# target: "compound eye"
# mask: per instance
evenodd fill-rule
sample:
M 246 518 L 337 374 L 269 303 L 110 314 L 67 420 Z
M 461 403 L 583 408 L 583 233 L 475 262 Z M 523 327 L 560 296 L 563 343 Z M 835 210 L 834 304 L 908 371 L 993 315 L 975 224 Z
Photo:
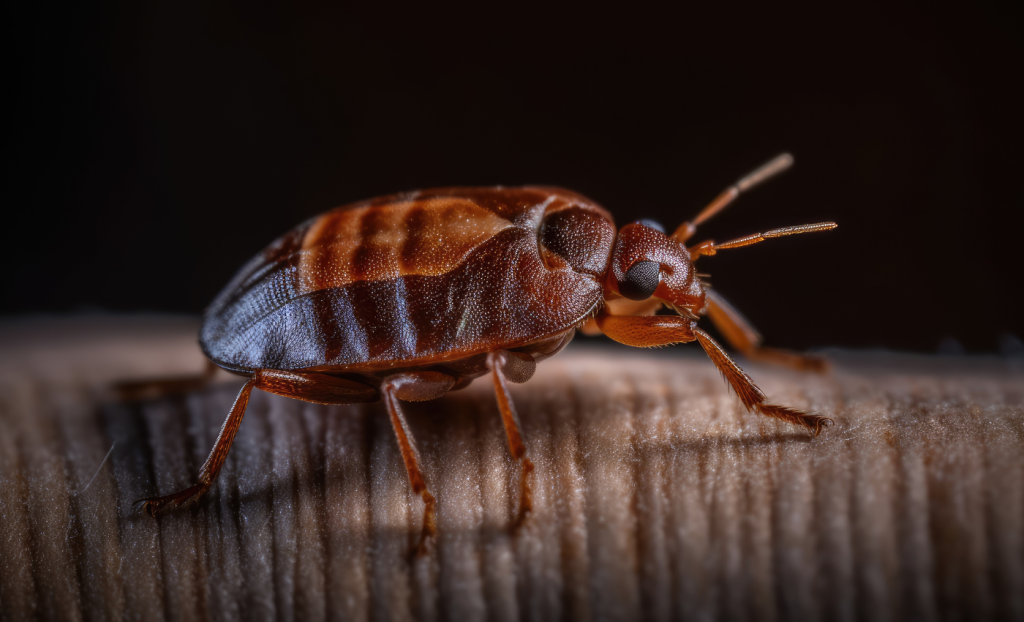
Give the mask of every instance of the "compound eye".
M 626 273 L 623 280 L 618 283 L 620 294 L 629 299 L 638 301 L 650 298 L 660 283 L 660 263 L 653 261 L 646 260 L 634 263 Z

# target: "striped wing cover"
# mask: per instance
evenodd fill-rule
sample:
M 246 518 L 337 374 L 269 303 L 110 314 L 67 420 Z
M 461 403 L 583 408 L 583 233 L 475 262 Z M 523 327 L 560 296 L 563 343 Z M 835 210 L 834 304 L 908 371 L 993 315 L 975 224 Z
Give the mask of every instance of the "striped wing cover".
M 603 265 L 611 251 L 614 229 L 609 214 L 581 195 L 555 188 L 438 188 L 436 189 L 374 199 L 334 209 L 288 232 L 244 266 L 206 312 L 200 338 L 204 353 L 221 366 L 238 371 L 330 367 L 363 371 L 457 359 L 477 353 L 526 344 L 567 330 L 584 319 L 602 299 L 600 274 L 581 272 L 543 260 L 538 235 L 544 216 L 565 209 L 580 208 L 608 229 L 594 241 L 592 265 Z

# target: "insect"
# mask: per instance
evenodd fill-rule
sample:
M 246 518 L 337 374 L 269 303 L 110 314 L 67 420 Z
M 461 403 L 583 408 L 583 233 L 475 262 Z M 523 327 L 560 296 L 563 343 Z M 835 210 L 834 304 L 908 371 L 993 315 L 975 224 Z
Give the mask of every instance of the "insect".
M 693 220 L 669 235 L 645 220 L 616 229 L 609 212 L 575 192 L 549 187 L 442 188 L 387 196 L 340 207 L 305 222 L 278 239 L 243 267 L 206 311 L 199 339 L 205 355 L 217 366 L 247 377 L 195 485 L 169 495 L 141 500 L 145 512 L 153 516 L 194 503 L 211 487 L 225 460 L 254 388 L 314 403 L 337 405 L 384 400 L 413 489 L 425 502 L 422 538 L 435 533 L 435 504 L 400 402 L 432 400 L 464 387 L 477 377 L 490 375 L 511 453 L 521 466 L 520 517 L 531 509 L 528 474 L 533 470 L 507 384 L 530 380 L 538 363 L 564 348 L 578 327 L 630 346 L 649 347 L 697 340 L 749 410 L 804 426 L 816 435 L 831 419 L 768 403 L 764 394 L 708 334 L 696 326 L 699 317 L 706 314 L 733 346 L 746 355 L 804 368 L 816 368 L 822 363 L 813 357 L 762 347 L 757 332 L 726 301 L 703 284 L 693 265 L 700 257 L 782 236 L 833 229 L 833 222 L 778 229 L 718 244 L 710 240 L 686 247 L 697 226 L 730 204 L 743 192 L 791 166 L 792 158 L 783 153 L 725 190 Z M 676 315 L 653 315 L 664 305 Z

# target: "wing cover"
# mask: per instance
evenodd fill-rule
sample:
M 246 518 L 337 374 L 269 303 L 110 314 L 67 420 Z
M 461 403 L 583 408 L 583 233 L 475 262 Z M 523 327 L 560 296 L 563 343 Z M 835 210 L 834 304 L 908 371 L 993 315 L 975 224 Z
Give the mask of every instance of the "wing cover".
M 595 240 L 594 255 L 608 258 L 615 229 L 606 211 L 578 194 L 554 188 L 450 188 L 384 197 L 338 208 L 304 223 L 274 242 L 242 269 L 206 311 L 200 341 L 205 353 L 221 366 L 241 371 L 331 366 L 356 369 L 376 369 L 460 358 L 476 353 L 523 344 L 566 330 L 582 320 L 601 299 L 602 287 L 597 276 L 576 272 L 569 268 L 552 269 L 541 260 L 537 232 L 545 213 L 576 206 L 594 213 L 611 233 Z

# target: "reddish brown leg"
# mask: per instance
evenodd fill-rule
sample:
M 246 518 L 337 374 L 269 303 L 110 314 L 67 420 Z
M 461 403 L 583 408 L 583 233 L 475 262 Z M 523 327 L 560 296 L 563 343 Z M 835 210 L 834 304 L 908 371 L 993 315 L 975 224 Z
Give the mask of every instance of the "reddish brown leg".
M 218 366 L 207 359 L 204 371 L 199 374 L 175 377 L 155 378 L 139 380 L 116 382 L 111 386 L 120 401 L 134 401 L 148 399 L 155 399 L 171 395 L 179 395 L 201 389 L 207 385 L 216 373 Z
M 747 375 L 721 348 L 708 334 L 695 327 L 693 333 L 698 341 L 737 394 L 741 401 L 748 410 L 755 410 L 763 414 L 806 427 L 817 436 L 822 428 L 833 423 L 831 419 L 819 415 L 811 414 L 787 407 L 768 404 L 764 394 Z
M 420 469 L 420 457 L 407 422 L 397 401 L 424 401 L 434 399 L 444 395 L 456 382 L 456 378 L 437 372 L 412 372 L 389 376 L 382 384 L 381 389 L 407 472 L 414 493 L 420 494 L 425 504 L 421 536 L 417 545 L 417 551 L 421 554 L 425 552 L 428 541 L 436 534 L 436 501 L 428 490 L 426 481 Z
M 708 316 L 731 346 L 749 358 L 786 366 L 804 371 L 823 372 L 828 370 L 827 360 L 817 356 L 801 354 L 782 349 L 761 347 L 762 338 L 755 328 L 733 307 L 722 297 L 712 290 L 707 290 L 706 295 Z
M 635 347 L 653 347 L 693 341 L 695 337 L 693 331 L 695 321 L 678 316 L 646 316 L 642 317 L 630 316 L 597 315 L 597 324 L 605 335 L 618 342 Z
M 817 435 L 822 427 L 832 423 L 831 419 L 785 407 L 768 404 L 763 393 L 743 371 L 721 348 L 711 337 L 695 326 L 692 320 L 676 316 L 630 317 L 598 315 L 598 324 L 609 337 L 624 344 L 640 347 L 649 347 L 696 340 L 701 344 L 705 351 L 733 388 L 747 409 L 807 427 Z
M 190 507 L 207 492 L 215 480 L 226 458 L 242 420 L 252 389 L 256 388 L 288 397 L 322 404 L 343 404 L 373 401 L 377 399 L 378 391 L 372 387 L 353 381 L 312 372 L 264 370 L 257 370 L 242 388 L 222 428 L 215 444 L 207 460 L 201 468 L 196 485 L 165 496 L 140 500 L 143 512 L 155 517 L 173 510 Z
M 534 469 L 532 461 L 526 456 L 527 450 L 521 434 L 521 424 L 508 390 L 508 380 L 521 383 L 532 377 L 536 364 L 530 356 L 511 352 L 499 351 L 488 354 L 487 365 L 491 372 L 498 405 L 502 418 L 511 454 L 521 465 L 519 512 L 516 521 L 516 526 L 521 525 L 526 516 L 532 509 L 532 491 L 530 483 L 530 475 Z
M 241 422 L 248 403 L 251 391 L 255 383 L 255 377 L 248 380 L 239 392 L 229 414 L 222 427 L 211 453 L 200 470 L 197 483 L 189 488 L 164 496 L 140 500 L 143 512 L 153 517 L 177 509 L 188 508 L 201 498 L 212 485 L 218 474 L 225 460 Z

